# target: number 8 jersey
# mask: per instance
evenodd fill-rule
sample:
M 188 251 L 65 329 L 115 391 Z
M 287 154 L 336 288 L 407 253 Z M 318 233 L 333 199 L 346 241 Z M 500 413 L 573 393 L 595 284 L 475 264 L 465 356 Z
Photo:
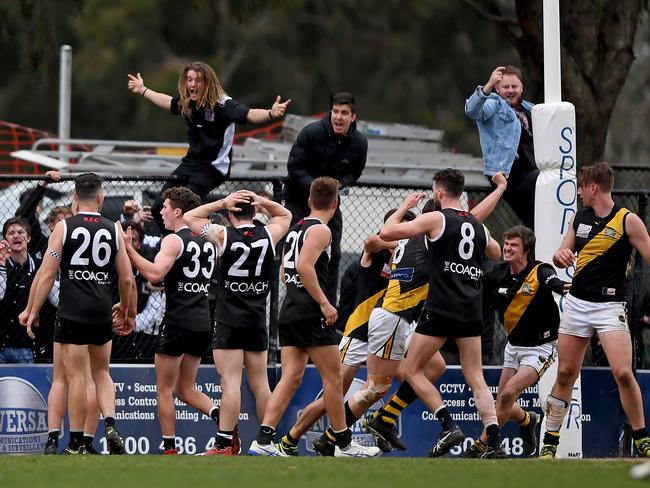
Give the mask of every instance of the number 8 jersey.
M 208 300 L 208 295 L 212 274 L 214 270 L 216 253 L 214 245 L 202 237 L 192 233 L 188 227 L 183 227 L 174 234 L 181 242 L 181 250 L 174 263 L 164 279 L 166 299 L 166 308 L 163 323 L 199 332 L 211 331 L 211 324 Z
M 429 239 L 429 248 L 431 255 L 431 269 L 430 284 L 425 309 L 452 319 L 466 322 L 482 320 L 482 265 L 489 238 L 488 229 L 470 213 L 457 209 L 447 208 L 440 211 L 443 217 L 443 225 L 440 233 L 435 239 Z
M 82 212 L 63 221 L 63 249 L 61 261 L 61 278 L 59 315 L 66 319 L 85 324 L 106 324 L 112 322 L 112 295 L 111 282 L 114 270 L 114 262 L 118 248 L 118 231 L 115 223 L 94 212 Z
M 266 329 L 266 300 L 269 290 L 269 283 L 275 251 L 269 231 L 265 226 L 257 226 L 253 224 L 246 224 L 235 228 L 230 227 L 224 228 L 224 242 L 220 251 L 219 268 L 219 286 L 217 296 L 217 308 L 216 313 L 217 321 L 237 328 Z

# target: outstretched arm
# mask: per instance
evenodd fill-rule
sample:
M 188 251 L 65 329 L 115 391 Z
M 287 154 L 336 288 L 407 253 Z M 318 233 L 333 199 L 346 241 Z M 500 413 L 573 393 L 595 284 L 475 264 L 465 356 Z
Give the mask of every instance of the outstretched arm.
M 127 87 L 133 92 L 142 96 L 161 108 L 171 112 L 171 103 L 172 97 L 166 94 L 157 92 L 144 86 L 144 81 L 139 72 L 135 75 L 128 74 L 129 81 Z
M 431 212 L 419 215 L 414 220 L 406 222 L 402 222 L 403 218 L 407 211 L 416 206 L 424 197 L 425 193 L 415 193 L 408 196 L 400 206 L 386 221 L 379 235 L 382 240 L 386 241 L 390 241 L 408 238 L 418 235 L 427 234 L 431 236 L 437 235 L 440 230 L 442 221 L 440 212 Z
M 247 122 L 260 123 L 267 122 L 276 118 L 284 117 L 288 105 L 291 101 L 291 99 L 286 100 L 285 102 L 281 102 L 281 98 L 279 94 L 270 109 L 250 109 L 247 116 Z
M 503 172 L 498 172 L 492 177 L 492 181 L 498 186 L 471 210 L 471 212 L 476 218 L 482 222 L 488 218 L 494 210 L 506 189 L 507 185 L 507 180 Z

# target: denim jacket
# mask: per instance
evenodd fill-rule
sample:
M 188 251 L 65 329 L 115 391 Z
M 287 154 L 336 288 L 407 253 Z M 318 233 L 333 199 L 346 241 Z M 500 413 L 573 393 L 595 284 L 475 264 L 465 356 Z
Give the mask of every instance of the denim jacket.
M 466 101 L 465 112 L 468 117 L 477 121 L 480 142 L 484 160 L 484 175 L 491 176 L 500 171 L 509 175 L 514 160 L 517 156 L 517 152 L 521 131 L 521 125 L 514 111 L 507 102 L 496 93 L 484 94 L 481 86 L 479 86 Z M 523 99 L 521 103 L 522 108 L 530 114 L 533 104 Z

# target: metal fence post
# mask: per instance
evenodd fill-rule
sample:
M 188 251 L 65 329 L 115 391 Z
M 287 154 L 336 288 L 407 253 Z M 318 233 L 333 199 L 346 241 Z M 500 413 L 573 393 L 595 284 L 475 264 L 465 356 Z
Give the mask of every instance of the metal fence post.
M 280 275 L 282 252 L 282 247 L 283 239 L 276 245 L 276 250 L 270 284 L 270 299 L 269 322 L 269 341 L 268 364 L 277 367 L 279 356 L 278 321 L 279 311 L 279 299 Z M 280 179 L 272 179 L 273 191 L 273 201 L 282 203 L 283 184 Z M 273 383 L 271 386 L 275 387 L 275 375 L 273 375 Z

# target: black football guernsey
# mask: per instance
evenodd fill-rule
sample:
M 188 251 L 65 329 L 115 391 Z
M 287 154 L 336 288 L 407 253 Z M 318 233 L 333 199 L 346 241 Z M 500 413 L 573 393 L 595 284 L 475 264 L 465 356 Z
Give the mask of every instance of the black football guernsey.
M 424 308 L 435 313 L 455 320 L 467 322 L 479 321 L 482 317 L 482 265 L 488 241 L 488 230 L 473 215 L 465 211 L 451 208 L 447 208 L 440 211 L 443 217 L 442 229 L 439 235 L 429 241 L 431 269 L 428 294 Z
M 105 324 L 112 322 L 112 295 L 111 280 L 114 270 L 114 263 L 118 248 L 118 231 L 115 223 L 94 212 L 82 212 L 64 220 L 63 250 L 60 267 L 61 273 L 59 315 L 64 318 L 81 323 Z
M 577 298 L 584 300 L 596 302 L 624 301 L 626 288 L 626 268 L 631 256 L 632 248 L 625 230 L 625 220 L 630 211 L 625 208 L 615 205 L 609 215 L 601 218 L 596 216 L 592 208 L 581 209 L 576 213 L 573 223 L 575 234 L 575 245 L 578 256 L 570 293 Z
M 295 323 L 306 319 L 322 317 L 320 307 L 303 286 L 297 269 L 300 253 L 307 235 L 311 228 L 320 225 L 324 225 L 319 219 L 308 217 L 297 222 L 289 231 L 286 237 L 283 249 L 283 263 L 284 277 L 287 293 L 282 305 L 279 322 L 284 323 Z M 321 289 L 325 291 L 327 282 L 330 250 L 328 246 L 318 258 L 314 266 Z
M 180 240 L 181 244 L 181 250 L 174 263 L 164 279 L 166 302 L 166 308 L 163 323 L 199 332 L 211 331 L 211 324 L 208 300 L 208 296 L 212 273 L 215 266 L 216 251 L 213 244 L 200 236 L 193 234 L 188 227 L 184 227 L 171 236 Z
M 266 300 L 269 290 L 269 281 L 273 266 L 275 250 L 270 233 L 266 227 L 247 224 L 236 228 L 230 227 L 224 228 L 224 240 L 219 262 L 219 279 L 216 316 L 218 321 L 233 327 L 260 329 L 266 329 Z
M 391 250 L 384 249 L 372 256 L 372 261 L 370 265 L 366 267 L 360 266 L 358 275 L 354 309 L 347 321 L 344 331 L 345 336 L 368 342 L 368 322 L 372 311 L 378 302 L 384 295 L 389 281 L 390 273 Z
M 399 316 L 410 322 L 418 318 L 428 293 L 431 269 L 430 264 L 430 255 L 426 236 L 421 235 L 408 239 L 400 240 L 394 254 L 390 279 L 385 296 L 378 306 Z

